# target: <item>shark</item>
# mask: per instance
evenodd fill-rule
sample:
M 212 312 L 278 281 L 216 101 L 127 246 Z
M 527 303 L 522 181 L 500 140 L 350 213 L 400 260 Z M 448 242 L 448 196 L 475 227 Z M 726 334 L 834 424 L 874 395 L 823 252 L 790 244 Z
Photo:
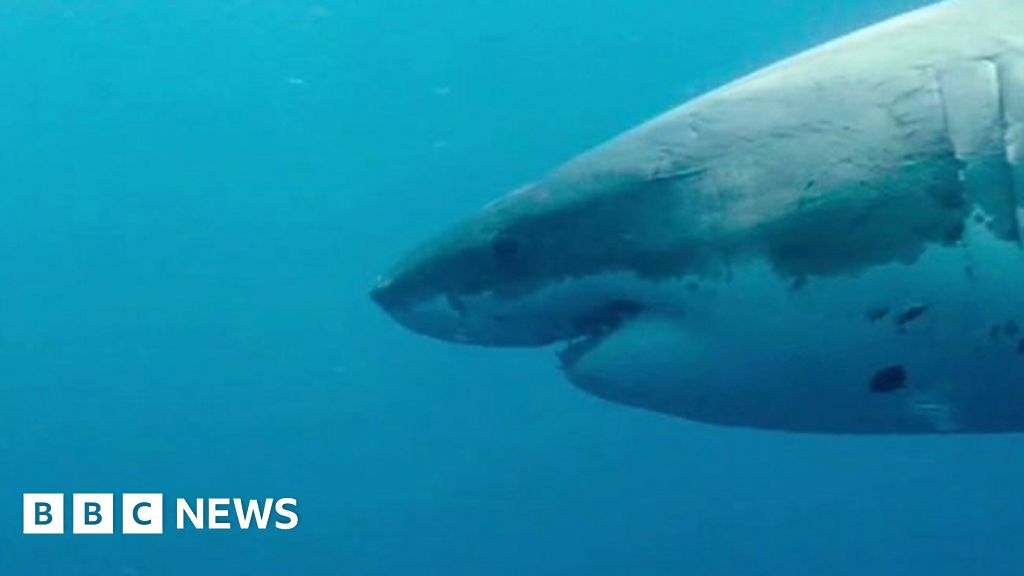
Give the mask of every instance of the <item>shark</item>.
M 814 434 L 970 434 L 1024 432 L 1024 3 L 1019 0 L 947 0 L 887 20 L 798 54 L 676 107 L 564 163 L 413 250 L 377 281 L 370 295 L 396 322 L 418 333 L 453 343 L 506 348 L 554 347 L 566 378 L 582 390 L 615 403 L 709 424 Z

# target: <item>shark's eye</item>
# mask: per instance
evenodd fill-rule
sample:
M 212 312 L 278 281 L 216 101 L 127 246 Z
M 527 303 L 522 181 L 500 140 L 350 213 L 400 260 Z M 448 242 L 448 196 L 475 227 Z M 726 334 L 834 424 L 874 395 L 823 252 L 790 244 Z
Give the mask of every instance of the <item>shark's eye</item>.
M 491 249 L 496 257 L 500 260 L 508 260 L 516 256 L 520 251 L 520 242 L 514 237 L 504 233 L 496 233 L 491 240 Z

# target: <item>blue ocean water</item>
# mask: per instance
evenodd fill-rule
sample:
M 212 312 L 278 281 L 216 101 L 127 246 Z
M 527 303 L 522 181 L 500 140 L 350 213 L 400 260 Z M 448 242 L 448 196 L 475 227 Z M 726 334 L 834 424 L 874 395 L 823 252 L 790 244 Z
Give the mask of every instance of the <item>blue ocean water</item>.
M 0 262 L 0 575 L 466 574 L 477 575 L 1020 574 L 1024 567 L 1017 543 L 1024 530 L 1024 474 L 1019 437 L 904 439 L 809 437 L 715 428 L 611 405 L 579 392 L 562 380 L 551 351 L 482 350 L 445 345 L 405 332 L 372 305 L 366 294 L 375 277 L 411 246 L 498 195 L 625 128 L 745 72 L 863 25 L 922 4 L 921 0 L 593 1 L 488 0 L 275 2 L 182 0 L 175 2 L 14 0 L 0 3 Z M 293 531 L 170 531 L 161 537 L 21 535 L 23 492 L 162 492 L 173 497 L 297 497 L 301 524 Z

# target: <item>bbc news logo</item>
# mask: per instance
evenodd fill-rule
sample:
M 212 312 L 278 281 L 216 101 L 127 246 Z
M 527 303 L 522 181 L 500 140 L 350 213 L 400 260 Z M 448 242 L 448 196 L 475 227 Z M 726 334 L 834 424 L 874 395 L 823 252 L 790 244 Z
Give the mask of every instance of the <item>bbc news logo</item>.
M 297 500 L 292 498 L 253 500 L 218 498 L 188 500 L 180 498 L 175 503 L 175 525 L 177 530 L 185 530 L 187 526 L 197 530 L 259 529 L 293 530 L 298 524 Z M 120 501 L 120 534 L 164 534 L 164 496 L 160 494 L 122 494 Z M 114 534 L 116 513 L 114 494 L 72 494 L 71 525 L 73 534 Z M 23 534 L 65 534 L 65 494 L 23 494 Z

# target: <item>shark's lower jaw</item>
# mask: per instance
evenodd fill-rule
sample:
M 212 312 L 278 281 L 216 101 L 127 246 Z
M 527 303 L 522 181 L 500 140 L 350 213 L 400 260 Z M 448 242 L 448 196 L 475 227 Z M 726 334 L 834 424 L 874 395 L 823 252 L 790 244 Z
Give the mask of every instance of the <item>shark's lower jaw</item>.
M 614 300 L 580 317 L 574 324 L 579 334 L 566 340 L 564 346 L 558 353 L 563 369 L 569 370 L 576 362 L 622 326 L 645 311 L 648 307 L 638 301 L 624 300 Z

